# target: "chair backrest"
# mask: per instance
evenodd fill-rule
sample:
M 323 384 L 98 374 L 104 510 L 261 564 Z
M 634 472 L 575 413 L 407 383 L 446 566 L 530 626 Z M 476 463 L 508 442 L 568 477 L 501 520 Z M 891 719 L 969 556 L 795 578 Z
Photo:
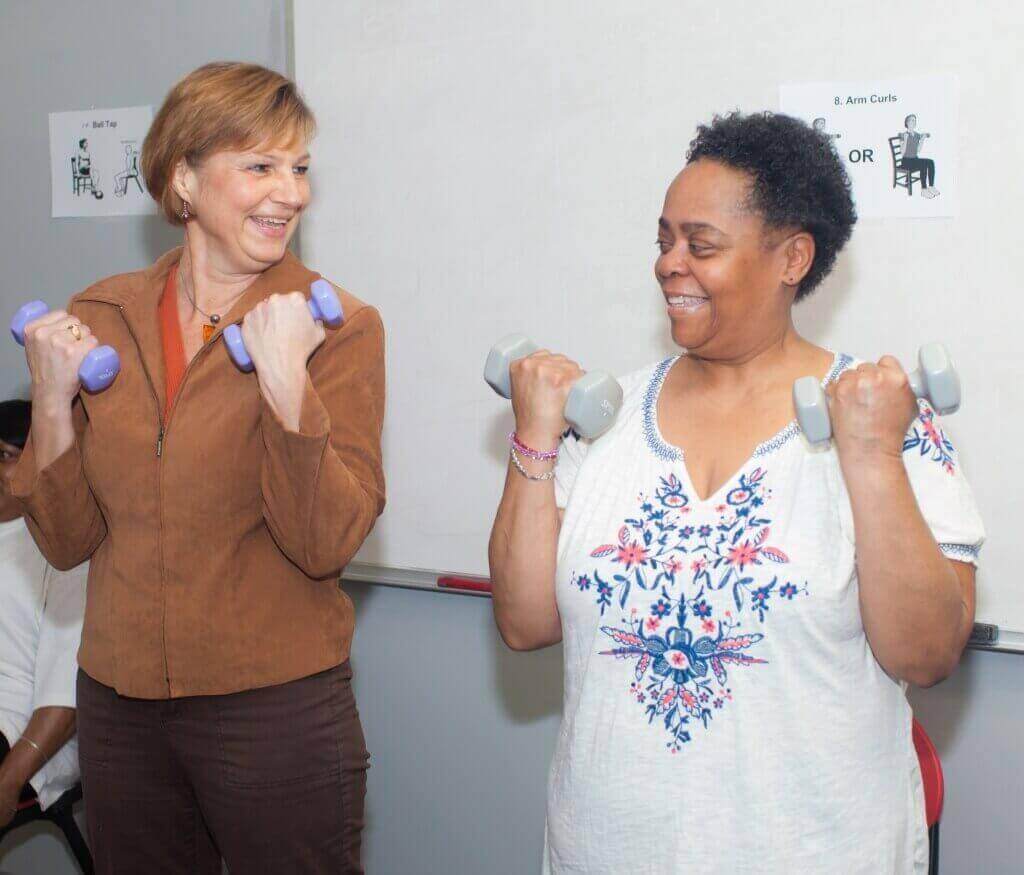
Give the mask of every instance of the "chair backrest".
M 923 728 L 915 719 L 912 724 L 912 734 L 914 746 L 918 757 L 924 787 L 927 825 L 931 827 L 940 821 L 944 799 L 944 779 L 940 760 L 937 750 Z
M 71 164 L 72 168 L 73 176 L 78 176 L 78 164 L 77 157 L 73 156 L 72 155 L 71 159 Z
M 901 138 L 898 134 L 897 136 L 888 138 L 889 143 L 893 159 L 898 162 L 902 154 L 902 142 Z

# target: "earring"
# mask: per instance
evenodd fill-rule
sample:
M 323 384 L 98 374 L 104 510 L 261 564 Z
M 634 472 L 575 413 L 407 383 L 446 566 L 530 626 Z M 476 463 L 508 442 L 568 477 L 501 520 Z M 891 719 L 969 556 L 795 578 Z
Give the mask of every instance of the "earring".
M 182 221 L 186 221 L 193 215 L 191 214 L 188 202 L 183 201 L 182 211 L 181 209 L 180 217 Z

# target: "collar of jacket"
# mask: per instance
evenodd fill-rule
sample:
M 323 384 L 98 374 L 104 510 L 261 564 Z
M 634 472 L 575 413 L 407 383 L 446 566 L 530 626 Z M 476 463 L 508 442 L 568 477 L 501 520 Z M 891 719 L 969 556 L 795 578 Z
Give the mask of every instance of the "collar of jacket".
M 158 309 L 169 272 L 180 260 L 184 247 L 178 247 L 162 255 L 154 264 L 142 271 L 111 277 L 96 284 L 74 298 L 75 303 L 103 303 L 118 307 L 135 341 L 162 411 L 165 403 L 164 359 Z M 215 344 L 226 326 L 239 322 L 260 302 L 275 293 L 298 291 L 308 298 L 310 284 L 321 276 L 310 270 L 289 250 L 283 259 L 260 274 L 222 318 L 211 338 L 197 354 L 194 361 Z

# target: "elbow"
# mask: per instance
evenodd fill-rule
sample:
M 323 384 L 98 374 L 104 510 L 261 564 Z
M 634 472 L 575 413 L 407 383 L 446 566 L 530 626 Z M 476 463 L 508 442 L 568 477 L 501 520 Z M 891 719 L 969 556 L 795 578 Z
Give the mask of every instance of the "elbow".
M 506 646 L 511 650 L 517 652 L 527 652 L 544 648 L 555 642 L 544 641 L 536 636 L 532 636 L 512 629 L 506 629 L 499 625 L 499 632 L 502 639 Z
M 919 669 L 904 673 L 903 679 L 908 683 L 918 688 L 925 689 L 933 687 L 937 685 L 946 679 L 952 674 L 955 666 L 948 668 Z
M 55 548 L 50 546 L 45 550 L 41 550 L 48 563 L 55 569 L 62 572 L 70 571 L 88 560 L 95 548 L 89 549 L 74 550 Z
M 357 553 L 372 530 L 378 515 L 377 508 L 368 502 L 358 512 L 353 514 L 339 538 L 336 532 L 325 532 L 321 538 L 313 537 L 303 552 L 302 561 L 295 562 L 307 576 L 314 579 L 337 578 Z
M 495 613 L 495 620 L 500 636 L 505 644 L 510 650 L 518 652 L 526 652 L 542 649 L 561 642 L 561 631 L 560 627 L 553 629 L 542 628 L 539 624 L 535 623 L 518 622 L 502 614 L 496 608 Z
M 929 659 L 917 661 L 904 667 L 898 674 L 901 679 L 918 688 L 926 689 L 937 685 L 948 678 L 955 672 L 960 660 L 961 650 L 936 655 Z

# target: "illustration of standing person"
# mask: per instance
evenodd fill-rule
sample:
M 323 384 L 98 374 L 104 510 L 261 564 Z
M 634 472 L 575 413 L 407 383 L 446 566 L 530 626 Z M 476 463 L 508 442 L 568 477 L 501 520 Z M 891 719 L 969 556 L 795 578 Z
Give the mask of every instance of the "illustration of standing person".
M 832 140 L 836 140 L 842 137 L 840 133 L 831 133 L 826 130 L 827 123 L 825 118 L 819 117 L 813 120 L 812 126 L 815 131 Z
M 899 135 L 902 149 L 900 167 L 909 171 L 920 171 L 920 175 L 922 187 L 921 196 L 930 199 L 939 195 L 938 190 L 934 188 L 935 180 L 935 164 L 933 160 L 919 157 L 924 138 L 931 138 L 931 133 L 922 133 L 917 131 L 917 116 L 912 114 L 905 117 L 905 126 L 906 130 Z
M 90 181 L 92 193 L 96 199 L 102 199 L 103 195 L 98 186 L 97 176 L 92 169 L 91 162 L 91 156 L 88 150 L 88 141 L 85 137 L 78 141 L 78 176 L 83 177 L 88 177 Z

